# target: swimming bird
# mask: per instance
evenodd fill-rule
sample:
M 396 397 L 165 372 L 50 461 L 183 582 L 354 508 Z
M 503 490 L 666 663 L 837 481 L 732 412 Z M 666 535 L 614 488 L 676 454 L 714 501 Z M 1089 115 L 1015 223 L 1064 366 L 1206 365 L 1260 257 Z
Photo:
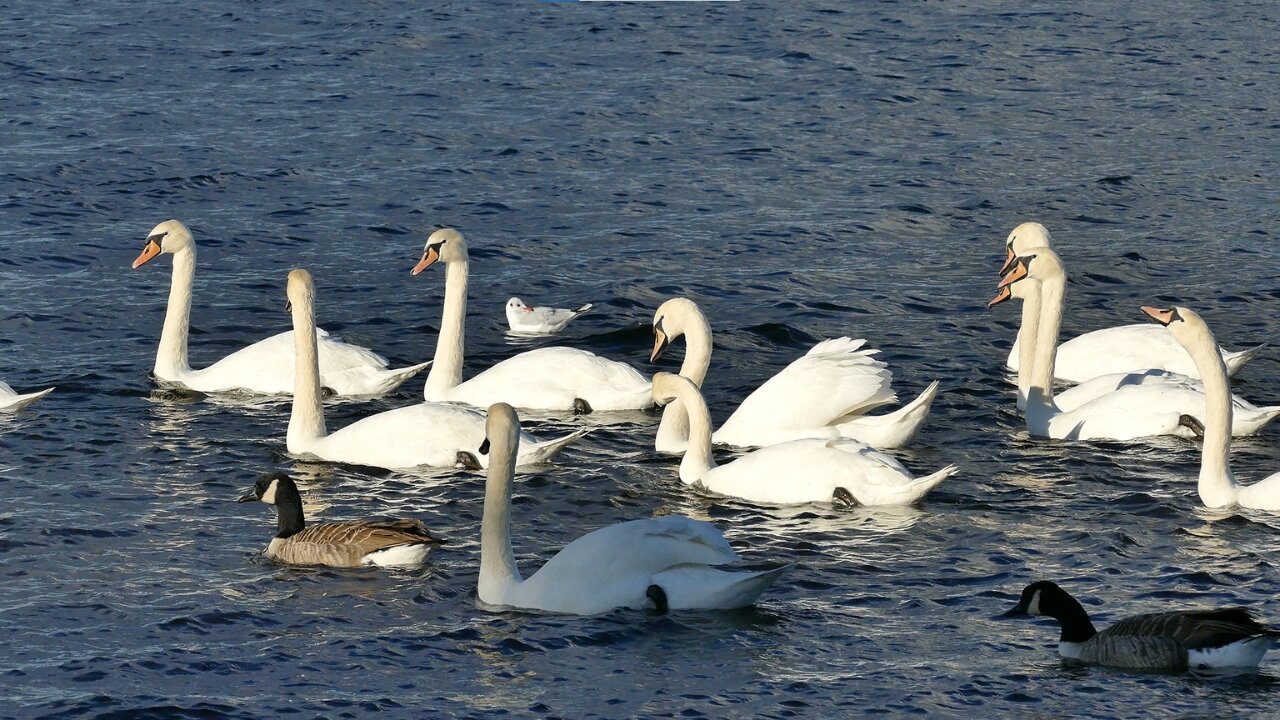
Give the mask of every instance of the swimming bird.
M 529 578 L 523 579 L 516 563 L 510 539 L 512 483 L 520 422 L 512 406 L 500 402 L 489 407 L 486 450 L 491 455 L 486 483 L 481 532 L 481 561 L 477 592 L 479 602 L 488 609 L 520 608 L 581 615 L 602 613 L 617 608 L 654 608 L 661 612 L 682 609 L 729 609 L 751 605 L 790 565 L 759 572 L 721 570 L 717 567 L 735 562 L 739 557 L 712 523 L 674 515 L 623 522 L 594 530 L 569 543 Z
M 651 405 L 650 383 L 643 375 L 627 364 L 607 359 L 586 351 L 567 347 L 545 347 L 518 354 L 503 361 L 464 382 L 462 378 L 465 321 L 469 272 L 469 254 L 463 234 L 450 227 L 434 231 L 426 242 L 422 256 L 411 272 L 416 276 L 438 261 L 445 263 L 445 298 L 434 361 L 423 395 L 428 401 L 457 402 L 481 408 L 503 401 L 519 408 L 582 413 L 646 408 Z
M 890 387 L 892 376 L 885 363 L 872 356 L 880 351 L 864 347 L 866 340 L 841 337 L 819 342 L 748 395 L 712 436 L 712 442 L 740 447 L 760 447 L 803 438 L 851 438 L 881 449 L 903 448 L 915 436 L 928 414 L 939 387 L 935 380 L 913 402 L 885 415 L 867 415 L 868 411 L 897 399 Z M 698 305 L 688 298 L 673 298 L 663 303 L 653 315 L 654 346 L 649 360 L 654 363 L 676 339 L 685 337 L 686 351 L 679 373 L 700 388 L 709 368 L 713 345 L 710 325 Z M 654 447 L 661 452 L 682 452 L 688 441 L 688 420 L 679 399 L 664 408 Z
M 1243 507 L 1280 512 L 1280 472 L 1249 485 L 1239 485 L 1230 466 L 1230 449 L 1234 411 L 1226 370 L 1212 333 L 1203 319 L 1194 311 L 1182 306 L 1166 309 L 1143 306 L 1141 311 L 1167 328 L 1186 349 L 1198 365 L 1203 382 L 1205 409 L 1203 424 L 1202 460 L 1197 486 L 1200 499 L 1208 507 Z
M 1123 383 L 1069 410 L 1057 405 L 1053 386 L 1054 351 L 1061 320 L 1066 277 L 1058 257 L 1052 249 L 1042 247 L 1016 261 L 1014 266 L 999 283 L 998 293 L 988 306 L 994 306 L 1012 297 L 1024 300 L 1022 334 L 1033 339 L 1032 370 L 1027 383 L 1025 420 L 1028 433 L 1037 437 L 1084 440 L 1096 439 L 1127 440 L 1163 435 L 1194 436 L 1204 425 L 1204 391 L 1189 382 L 1145 382 L 1134 384 Z M 1280 407 L 1261 408 L 1239 400 L 1232 428 L 1235 434 L 1253 434 L 1280 415 Z
M 16 411 L 22 409 L 56 389 L 52 387 L 35 392 L 24 394 L 17 393 L 6 383 L 0 381 L 0 411 Z
M 267 556 L 291 564 L 342 567 L 356 567 L 364 565 L 395 566 L 415 566 L 423 564 L 431 550 L 445 541 L 434 537 L 420 521 L 411 519 L 384 520 L 359 520 L 305 524 L 301 498 L 294 479 L 283 473 L 276 473 L 258 480 L 253 489 L 240 498 L 239 502 L 259 501 L 277 506 L 278 530 L 263 553 Z
M 448 403 L 424 402 L 367 416 L 331 433 L 326 428 L 316 356 L 314 299 L 316 288 L 307 270 L 296 269 L 289 274 L 287 286 L 288 306 L 294 322 L 297 362 L 291 415 L 287 431 L 287 449 L 291 454 L 323 460 L 391 469 L 410 469 L 418 467 L 452 467 L 460 463 L 469 467 L 484 467 L 488 456 L 475 454 L 485 435 L 485 416 L 475 409 Z M 579 430 L 556 439 L 541 441 L 529 434 L 523 434 L 519 461 L 522 466 L 546 463 L 565 446 L 583 436 L 587 430 Z
M 799 439 L 761 447 L 723 465 L 717 465 L 712 458 L 710 413 L 696 386 L 683 376 L 660 372 L 653 378 L 655 402 L 661 406 L 678 399 L 689 415 L 689 442 L 679 467 L 679 477 L 686 485 L 696 485 L 718 494 L 769 504 L 799 504 L 813 502 L 830 502 L 851 506 L 904 505 L 916 502 L 958 469 L 953 465 L 918 479 L 894 458 L 859 441 L 841 437 Z
M 1029 585 L 1023 590 L 1019 602 L 1006 616 L 1047 616 L 1056 619 L 1061 627 L 1059 655 L 1093 664 L 1129 669 L 1179 672 L 1191 669 L 1224 668 L 1256 668 L 1266 652 L 1280 640 L 1280 632 L 1263 626 L 1244 608 L 1163 612 L 1127 617 L 1100 631 L 1096 630 L 1079 602 L 1053 582 L 1041 581 Z
M 512 297 L 506 302 L 505 313 L 508 321 L 510 332 L 517 334 L 543 335 L 556 333 L 564 328 L 570 321 L 593 308 L 593 303 L 585 304 L 576 309 L 562 309 L 540 306 L 529 306 L 517 297 Z
M 1062 342 L 1056 349 L 1053 377 L 1066 382 L 1080 383 L 1104 375 L 1136 373 L 1158 370 L 1198 378 L 1198 371 L 1188 355 L 1169 334 L 1157 326 L 1148 324 L 1127 324 L 1092 331 Z M 1052 248 L 1052 240 L 1048 230 L 1041 223 L 1027 222 L 1015 227 L 1006 238 L 1006 257 L 999 274 L 1003 277 L 1013 268 L 1017 257 L 1030 255 L 1038 247 Z M 1233 352 L 1220 349 L 1231 376 L 1268 346 L 1264 343 L 1252 348 Z M 1020 371 L 1022 361 L 1021 337 L 1011 349 L 1006 364 L 1011 371 Z
M 243 348 L 202 369 L 191 369 L 188 359 L 189 318 L 196 261 L 196 244 L 189 229 L 177 219 L 159 223 L 148 235 L 142 251 L 131 266 L 136 269 L 161 254 L 171 254 L 173 258 L 172 280 L 165 318 L 153 371 L 156 380 L 200 392 L 244 392 L 264 394 L 289 394 L 293 387 L 294 343 L 291 331 L 280 333 Z M 398 369 L 389 369 L 387 359 L 369 349 L 339 340 L 317 328 L 321 384 L 340 396 L 379 395 L 390 391 L 428 366 L 429 362 Z

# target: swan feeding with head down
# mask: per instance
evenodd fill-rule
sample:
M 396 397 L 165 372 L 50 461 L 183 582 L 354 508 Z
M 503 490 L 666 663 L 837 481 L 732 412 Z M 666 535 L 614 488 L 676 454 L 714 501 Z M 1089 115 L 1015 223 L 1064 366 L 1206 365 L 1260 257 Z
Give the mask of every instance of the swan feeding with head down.
M 463 382 L 464 333 L 469 275 L 469 254 L 463 234 L 451 228 L 434 231 L 427 241 L 421 259 L 411 271 L 416 276 L 438 261 L 445 265 L 445 293 L 441 324 L 433 365 L 428 375 L 424 395 L 428 401 L 458 402 L 477 407 L 487 407 L 495 403 L 504 402 L 523 409 L 587 412 L 644 409 L 651 405 L 650 383 L 644 376 L 627 364 L 607 359 L 587 351 L 565 347 L 546 347 L 524 352 L 503 361 Z
M 712 435 L 712 443 L 744 447 L 760 447 L 802 438 L 851 438 L 884 450 L 903 447 L 915 436 L 928 414 L 939 384 L 935 381 L 911 403 L 885 415 L 866 415 L 869 410 L 894 401 L 897 396 L 889 389 L 893 377 L 886 364 L 872 356 L 880 351 L 864 348 L 865 340 L 842 337 L 822 341 L 752 392 Z M 673 298 L 660 305 L 653 319 L 654 346 L 649 360 L 656 361 L 676 338 L 685 338 L 686 352 L 679 373 L 701 388 L 710 365 L 713 344 L 710 325 L 698 305 L 687 298 Z M 690 434 L 682 401 L 677 400 L 664 408 L 654 448 L 661 452 L 682 452 Z
M 171 254 L 173 258 L 172 280 L 165 318 L 153 371 L 159 381 L 199 392 L 242 392 L 266 394 L 289 394 L 292 390 L 294 379 L 294 343 L 291 331 L 280 333 L 241 349 L 202 369 L 191 369 L 188 359 L 188 341 L 192 292 L 196 261 L 196 245 L 188 228 L 176 219 L 158 224 L 147 236 L 143 250 L 131 266 L 136 269 L 161 254 Z M 320 383 L 337 395 L 348 396 L 378 395 L 389 392 L 430 364 L 424 363 L 399 369 L 389 369 L 387 360 L 371 350 L 341 341 L 318 329 Z
M 481 532 L 481 563 L 476 596 L 487 609 L 517 608 L 578 615 L 603 613 L 621 607 L 639 609 L 652 607 L 660 611 L 687 609 L 729 609 L 750 606 L 790 565 L 760 572 L 723 570 L 717 567 L 736 562 L 739 557 L 712 523 L 674 515 L 623 522 L 594 530 L 569 543 L 529 578 L 523 578 L 516 563 L 510 537 L 513 472 L 519 437 L 519 420 L 514 410 L 503 402 L 488 408 L 488 453 L 491 457 L 486 483 Z

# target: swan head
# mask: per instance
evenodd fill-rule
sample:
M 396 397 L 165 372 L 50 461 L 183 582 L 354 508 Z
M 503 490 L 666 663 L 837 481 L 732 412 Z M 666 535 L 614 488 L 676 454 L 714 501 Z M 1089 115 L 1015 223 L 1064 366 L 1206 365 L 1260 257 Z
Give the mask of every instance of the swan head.
M 989 309 L 1011 298 L 1024 299 L 1031 296 L 1039 287 L 1040 283 L 1052 280 L 1061 280 L 1065 278 L 1065 271 L 1058 255 L 1048 247 L 1039 247 L 1029 254 L 1015 258 L 1009 270 L 1001 279 L 997 287 L 997 293 L 988 304 Z
M 519 297 L 511 297 L 506 304 L 506 309 L 508 313 L 517 312 L 533 312 L 533 308 L 524 303 Z
M 421 259 L 411 271 L 411 275 L 417 275 L 438 261 L 449 263 L 469 260 L 466 242 L 462 234 L 453 228 L 443 228 L 432 233 L 426 241 Z
M 1161 309 L 1149 306 L 1142 306 L 1141 310 L 1145 315 L 1168 328 L 1175 338 L 1182 342 L 1189 341 L 1194 334 L 1208 332 L 1207 323 L 1195 311 L 1183 306 L 1177 306 L 1166 309 Z
M 181 222 L 175 219 L 171 219 L 159 224 L 152 229 L 146 238 L 143 249 L 139 255 L 132 263 L 132 268 L 136 269 L 162 253 L 174 253 L 194 247 L 194 240 L 188 228 Z
M 294 269 L 288 274 L 287 289 L 287 297 L 286 310 L 291 311 L 295 305 L 302 307 L 309 307 L 313 306 L 315 293 L 312 277 L 306 269 Z
M 520 423 L 517 413 L 508 403 L 496 403 L 489 407 L 486 419 L 486 436 L 478 451 L 481 455 L 489 455 L 490 474 L 505 467 L 510 471 L 514 471 L 519 439 Z
M 707 321 L 701 311 L 693 301 L 686 298 L 673 298 L 664 302 L 655 312 L 652 326 L 654 337 L 654 343 L 649 362 L 656 362 L 674 340 L 684 335 L 692 323 L 698 323 L 706 327 Z
M 258 479 L 253 489 L 238 499 L 238 503 L 258 501 L 268 504 L 276 504 L 277 496 L 286 494 L 291 490 L 295 495 L 298 491 L 296 485 L 292 478 L 283 473 L 277 472 Z
M 664 406 L 676 400 L 682 390 L 697 392 L 697 389 L 689 379 L 677 374 L 665 372 L 657 372 L 652 379 L 652 396 L 656 405 Z
M 1006 238 L 1006 257 L 999 273 L 1002 277 L 1011 269 L 1018 257 L 1028 255 L 1030 250 L 1041 247 L 1052 248 L 1052 243 L 1050 233 L 1043 225 L 1037 222 L 1025 222 L 1014 228 Z

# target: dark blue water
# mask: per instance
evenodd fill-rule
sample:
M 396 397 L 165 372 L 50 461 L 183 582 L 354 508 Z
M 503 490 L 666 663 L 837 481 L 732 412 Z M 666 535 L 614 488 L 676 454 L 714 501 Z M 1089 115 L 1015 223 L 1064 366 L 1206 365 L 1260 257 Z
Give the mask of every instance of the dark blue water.
M 23 390 L 57 384 L 57 392 L 0 425 L 0 716 L 255 718 L 293 713 L 303 717 L 846 717 L 865 714 L 982 717 L 1272 716 L 1280 665 L 1270 657 L 1256 677 L 1222 679 L 1130 674 L 1061 664 L 1050 623 L 997 621 L 1029 580 L 1054 578 L 1078 594 L 1100 620 L 1168 605 L 1247 604 L 1280 622 L 1280 519 L 1260 513 L 1206 513 L 1193 492 L 1199 448 L 1177 440 L 1132 446 L 1027 440 L 1001 367 L 1017 321 L 1011 305 L 987 311 L 1008 230 L 1033 218 L 1050 227 L 1071 274 L 1065 334 L 1137 319 L 1137 305 L 1179 302 L 1198 309 L 1230 348 L 1279 339 L 1280 77 L 1275 8 L 1267 2 L 1061 3 L 1026 9 L 1004 3 L 306 3 L 15 3 L 0 10 L 0 378 Z M 667 296 L 689 295 L 709 313 L 718 345 L 706 391 L 718 420 L 755 385 L 825 336 L 854 334 L 883 349 L 903 398 L 942 380 L 932 417 L 903 462 L 920 471 L 960 463 L 963 469 L 917 508 L 893 510 L 771 509 L 701 496 L 678 485 L 673 461 L 650 452 L 656 415 L 599 430 L 517 488 L 515 551 L 527 574 L 584 530 L 666 511 L 714 520 L 751 563 L 794 561 L 798 566 L 751 611 L 655 616 L 631 611 L 587 618 L 485 613 L 474 606 L 482 478 L 467 473 L 383 474 L 296 464 L 283 452 L 288 405 L 153 397 L 149 374 L 167 295 L 169 258 L 129 270 L 148 229 L 171 216 L 188 222 L 201 246 L 191 342 L 196 367 L 287 326 L 283 285 L 288 269 L 307 266 L 317 279 L 320 324 L 408 364 L 432 354 L 444 276 L 408 276 L 428 232 L 442 224 L 461 228 L 473 247 L 468 372 L 518 350 L 503 337 L 502 305 L 510 295 L 560 307 L 596 302 L 558 341 L 645 366 L 652 312 Z M 423 571 L 288 569 L 257 558 L 275 527 L 270 508 L 233 502 L 260 473 L 280 467 L 303 477 L 312 517 L 414 514 L 453 542 Z M 1234 446 L 1237 475 L 1252 480 L 1280 469 L 1275 429 Z M 1280 400 L 1280 349 L 1243 371 L 1236 391 L 1258 402 Z M 421 378 L 379 402 L 330 406 L 330 426 L 421 399 Z

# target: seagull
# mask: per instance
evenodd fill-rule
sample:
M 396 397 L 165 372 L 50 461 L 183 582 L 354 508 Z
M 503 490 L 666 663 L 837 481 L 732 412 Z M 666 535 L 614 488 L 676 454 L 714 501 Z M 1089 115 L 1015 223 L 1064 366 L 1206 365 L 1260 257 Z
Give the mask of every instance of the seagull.
M 573 310 L 544 307 L 533 307 L 526 304 L 518 297 L 512 297 L 507 301 L 505 310 L 511 332 L 519 334 L 553 334 L 563 329 L 572 319 L 590 310 L 594 306 L 589 303 Z

